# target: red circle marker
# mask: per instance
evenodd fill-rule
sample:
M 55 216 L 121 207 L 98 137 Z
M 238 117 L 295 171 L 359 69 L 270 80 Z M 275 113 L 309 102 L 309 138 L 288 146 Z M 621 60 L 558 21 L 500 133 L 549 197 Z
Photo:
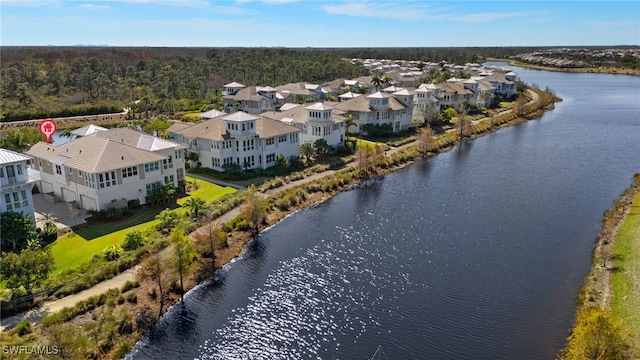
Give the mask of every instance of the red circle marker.
M 51 119 L 46 119 L 40 122 L 39 129 L 40 133 L 45 137 L 47 143 L 50 143 L 51 138 L 55 133 L 57 129 L 57 126 L 55 122 Z

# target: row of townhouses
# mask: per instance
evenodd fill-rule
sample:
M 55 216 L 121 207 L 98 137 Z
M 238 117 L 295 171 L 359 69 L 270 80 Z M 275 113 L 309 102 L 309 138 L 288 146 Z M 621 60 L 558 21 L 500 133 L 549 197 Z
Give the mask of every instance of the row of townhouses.
M 176 122 L 168 129 L 170 140 L 158 138 L 129 128 L 107 129 L 92 125 L 75 130 L 76 139 L 64 144 L 56 145 L 39 142 L 24 155 L 4 150 L 0 153 L 2 189 L 2 211 L 15 210 L 33 213 L 33 203 L 30 191 L 34 183 L 38 183 L 41 191 L 83 208 L 100 210 L 125 206 L 129 200 L 137 199 L 143 205 L 154 189 L 165 184 L 177 185 L 185 176 L 185 150 L 196 153 L 202 166 L 221 171 L 228 165 L 236 165 L 243 169 L 268 168 L 275 165 L 279 155 L 290 157 L 299 155 L 301 145 L 323 139 L 332 147 L 344 144 L 347 118 L 354 119 L 350 130 L 361 131 L 365 125 L 390 125 L 394 132 L 414 126 L 413 118 L 428 107 L 438 110 L 448 106 L 457 108 L 463 102 L 489 103 L 497 93 L 508 98 L 515 93 L 516 74 L 498 69 L 466 68 L 472 77 L 463 79 L 451 78 L 442 84 L 421 84 L 416 88 L 407 86 L 409 75 L 417 77 L 418 69 L 398 67 L 387 72 L 392 81 L 378 88 L 371 83 L 372 76 L 348 80 L 336 80 L 329 87 L 303 83 L 289 84 L 277 88 L 254 86 L 248 87 L 235 82 L 225 85 L 223 98 L 225 111 L 212 110 L 201 114 L 202 121 L 197 123 Z M 349 91 L 368 87 L 372 92 L 364 94 Z M 39 173 L 39 177 L 29 177 L 27 169 Z M 329 95 L 336 101 L 326 101 Z M 306 103 L 298 104 L 301 99 Z

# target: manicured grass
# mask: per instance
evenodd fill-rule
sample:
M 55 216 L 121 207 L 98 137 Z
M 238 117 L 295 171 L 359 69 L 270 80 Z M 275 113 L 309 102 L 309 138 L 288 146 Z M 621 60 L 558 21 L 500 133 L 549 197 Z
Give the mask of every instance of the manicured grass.
M 620 230 L 616 239 L 615 250 L 614 254 L 616 271 L 612 275 L 612 288 L 614 293 L 614 297 L 612 303 L 612 310 L 619 319 L 622 319 L 623 326 L 631 331 L 631 337 L 636 348 L 640 349 L 640 310 L 640 285 L 638 282 L 638 274 L 640 274 L 640 197 L 637 197 L 631 209 L 631 211 Z
M 132 230 L 139 230 L 144 231 L 159 222 L 154 217 L 165 208 L 159 207 L 143 207 L 135 212 L 133 216 L 128 217 L 116 222 L 104 224 L 98 224 L 78 229 L 76 233 L 72 233 L 59 239 L 49 247 L 55 260 L 55 273 L 77 266 L 89 260 L 93 255 L 100 254 L 108 245 L 121 245 L 125 235 Z M 178 205 L 183 204 L 189 196 L 201 197 L 208 203 L 226 194 L 237 191 L 233 188 L 223 187 L 197 179 L 200 187 L 197 191 L 178 200 Z
M 229 187 L 224 187 L 205 181 L 199 179 L 195 179 L 200 186 L 198 190 L 194 191 L 186 196 L 182 198 L 178 199 L 177 203 L 182 206 L 186 200 L 190 197 L 198 197 L 204 199 L 208 203 L 221 197 L 224 195 L 237 191 L 236 189 Z M 193 178 L 187 177 L 188 180 L 193 180 Z
M 509 108 L 513 107 L 514 103 L 513 100 L 512 102 L 500 102 L 499 105 L 500 108 Z

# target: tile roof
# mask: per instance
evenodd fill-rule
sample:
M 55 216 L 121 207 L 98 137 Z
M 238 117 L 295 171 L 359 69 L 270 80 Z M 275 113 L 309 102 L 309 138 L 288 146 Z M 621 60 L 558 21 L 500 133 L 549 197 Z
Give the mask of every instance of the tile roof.
M 95 136 L 126 144 L 146 151 L 155 151 L 173 148 L 181 148 L 181 145 L 172 141 L 149 135 L 145 133 L 128 128 L 115 128 L 108 131 L 96 133 Z
M 54 162 L 62 163 L 66 166 L 76 169 L 88 172 L 95 173 L 143 164 L 155 161 L 161 161 L 167 157 L 158 154 L 104 138 L 98 137 L 94 134 L 89 136 L 79 138 L 73 141 L 57 146 L 41 142 L 34 145 L 27 153 L 35 158 L 39 158 Z
M 191 126 L 187 126 L 181 129 L 177 126 L 171 132 L 190 138 L 201 138 L 216 141 L 220 141 L 232 139 L 232 137 L 226 129 L 224 125 L 224 121 L 225 117 L 218 117 Z M 265 113 L 258 117 L 244 113 L 255 118 L 256 122 L 256 132 L 259 138 L 265 138 L 292 133 L 300 131 L 299 129 L 281 122 L 264 116 Z

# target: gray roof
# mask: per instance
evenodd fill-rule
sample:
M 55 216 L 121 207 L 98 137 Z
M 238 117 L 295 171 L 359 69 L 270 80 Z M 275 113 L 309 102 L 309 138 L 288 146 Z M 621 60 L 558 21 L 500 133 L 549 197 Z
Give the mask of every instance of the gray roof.
M 225 112 L 214 109 L 213 109 L 206 112 L 200 114 L 199 117 L 202 118 L 209 119 L 214 118 L 223 114 L 225 114 Z
M 217 141 L 227 140 L 232 138 L 224 125 L 224 121 L 229 115 L 224 117 L 222 116 L 189 126 L 189 124 L 183 127 L 176 124 L 169 129 L 172 133 L 178 134 L 190 138 L 199 138 Z M 265 138 L 292 133 L 299 132 L 299 129 L 285 124 L 279 121 L 264 117 L 262 113 L 260 117 L 242 113 L 255 118 L 256 124 L 256 132 L 259 138 Z
M 19 162 L 31 160 L 32 158 L 29 156 L 9 150 L 0 148 L 0 164 L 6 164 Z

